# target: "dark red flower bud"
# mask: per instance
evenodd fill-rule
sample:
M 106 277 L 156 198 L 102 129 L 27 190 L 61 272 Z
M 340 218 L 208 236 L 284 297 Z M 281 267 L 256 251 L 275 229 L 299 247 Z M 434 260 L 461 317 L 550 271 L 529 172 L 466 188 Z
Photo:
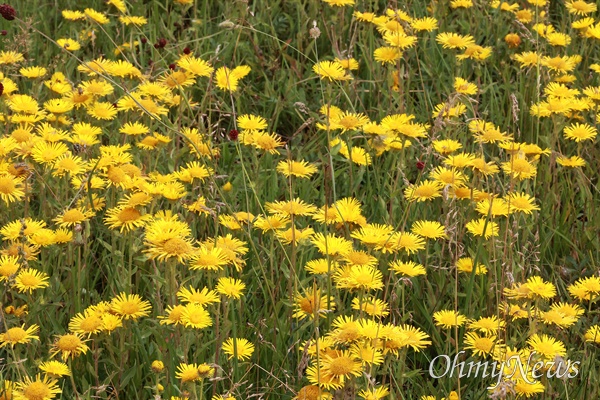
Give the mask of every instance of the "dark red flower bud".
M 176 64 L 172 63 L 170 64 L 169 65 L 169 69 L 174 70 L 175 70 L 176 66 Z
M 191 49 L 189 47 L 185 47 L 183 50 L 183 52 L 185 55 L 189 55 L 191 53 Z
M 140 39 L 140 41 L 142 44 L 146 44 L 147 42 L 147 38 L 143 37 Z
M 15 19 L 16 15 L 16 10 L 11 6 L 7 4 L 4 4 L 0 5 L 0 15 L 5 19 L 11 21 Z
M 0 96 L 3 94 L 4 88 L 3 84 L 0 82 Z
M 417 169 L 422 170 L 425 168 L 425 163 L 422 161 L 418 160 L 416 164 Z
M 0 33 L 2 36 L 6 36 L 7 35 L 7 31 L 6 30 L 2 30 Z
M 155 43 L 154 46 L 155 49 L 159 49 L 160 47 L 158 43 Z
M 239 134 L 238 130 L 234 129 L 233 129 L 229 131 L 228 135 L 230 140 L 234 141 L 238 139 Z
M 164 48 L 166 46 L 167 42 L 168 41 L 164 38 L 160 38 L 157 43 L 158 44 L 160 48 Z

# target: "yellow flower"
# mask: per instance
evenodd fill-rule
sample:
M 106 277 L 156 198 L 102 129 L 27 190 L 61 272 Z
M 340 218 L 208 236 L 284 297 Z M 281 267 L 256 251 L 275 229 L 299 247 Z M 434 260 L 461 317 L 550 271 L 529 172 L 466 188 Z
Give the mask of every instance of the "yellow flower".
M 423 266 L 412 261 L 402 262 L 404 261 L 394 261 L 389 265 L 392 270 L 396 273 L 405 276 L 409 277 L 413 277 L 426 274 L 426 270 Z
M 39 367 L 40 370 L 45 373 L 45 375 L 51 378 L 59 378 L 63 376 L 71 376 L 71 372 L 69 368 L 65 363 L 58 361 L 48 361 L 40 364 Z
M 348 75 L 342 64 L 336 61 L 321 61 L 313 66 L 313 71 L 322 79 L 328 79 L 329 81 L 348 80 L 353 78 L 349 75 Z
M 185 306 L 181 312 L 181 323 L 186 327 L 190 327 L 196 329 L 202 329 L 208 327 L 212 325 L 212 320 L 209 313 L 202 305 L 195 303 L 190 303 Z
M 64 212 L 53 220 L 63 227 L 70 227 L 81 223 L 85 221 L 94 216 L 94 212 L 78 208 L 74 208 Z
M 191 56 L 185 56 L 178 61 L 177 65 L 185 71 L 195 76 L 208 77 L 215 69 L 207 62 L 201 59 Z
M 590 342 L 600 344 L 600 325 L 592 325 L 586 332 L 584 336 L 586 342 Z
M 34 66 L 30 67 L 24 68 L 21 68 L 19 71 L 20 74 L 30 79 L 37 78 L 44 76 L 47 72 L 46 68 Z
M 20 62 L 24 60 L 23 54 L 13 51 L 1 51 L 0 54 L 0 65 L 7 64 L 12 64 Z
M 575 0 L 573 1 L 567 1 L 565 4 L 566 9 L 572 14 L 581 15 L 586 15 L 594 12 L 598 9 L 595 3 L 588 3 L 582 0 Z
M 105 15 L 95 10 L 90 8 L 85 8 L 84 13 L 87 17 L 101 25 L 108 24 L 109 20 Z
M 236 67 L 232 70 L 225 66 L 220 68 L 216 71 L 215 76 L 216 86 L 220 89 L 226 91 L 233 92 L 237 91 L 239 82 L 240 80 L 250 73 L 251 69 L 250 67 L 245 65 L 241 65 Z
M 411 36 L 407 35 L 403 32 L 386 32 L 383 37 L 384 41 L 389 45 L 398 49 L 401 50 L 411 47 L 416 43 L 417 37 L 415 36 Z
M 472 234 L 476 236 L 483 236 L 487 239 L 498 236 L 498 231 L 499 229 L 498 224 L 492 221 L 485 218 L 481 218 L 477 220 L 473 220 L 466 224 L 466 229 Z
M 456 265 L 457 270 L 464 273 L 471 274 L 473 270 L 474 264 L 472 257 L 464 257 L 457 260 Z M 482 264 L 478 264 L 476 269 L 475 274 L 478 275 L 486 274 L 488 270 L 486 266 Z
M 151 308 L 150 302 L 141 299 L 140 295 L 134 294 L 129 294 L 121 293 L 111 301 L 111 311 L 127 320 L 130 319 L 136 320 L 141 317 L 148 316 Z
M 68 38 L 61 38 L 56 41 L 59 46 L 69 51 L 75 51 L 80 49 L 81 47 L 80 43 L 75 40 Z
M 96 102 L 87 108 L 87 113 L 91 116 L 96 119 L 103 120 L 112 120 L 116 116 L 118 111 L 112 103 L 104 102 Z
M 130 25 L 141 26 L 146 25 L 148 21 L 147 18 L 140 16 L 119 16 L 119 21 L 125 25 Z
M 19 258 L 14 256 L 2 255 L 0 258 L 0 282 L 8 280 L 12 275 L 16 273 L 20 266 Z
M 454 84 L 454 88 L 457 93 L 469 95 L 473 95 L 477 94 L 478 90 L 477 86 L 474 84 L 469 82 L 462 78 L 456 76 Z
M 85 18 L 85 14 L 81 11 L 63 10 L 62 13 L 63 18 L 73 21 L 77 20 L 81 20 Z
M 473 354 L 477 356 L 478 355 L 484 357 L 491 353 L 496 343 L 496 336 L 481 336 L 474 332 L 470 332 L 465 335 L 464 344 L 465 344 L 464 348 L 467 349 L 472 350 Z
M 24 325 L 20 327 L 14 327 L 7 329 L 4 333 L 0 334 L 0 348 L 10 344 L 12 348 L 16 344 L 26 344 L 31 342 L 31 340 L 39 340 L 39 336 L 34 334 L 40 329 L 37 325 L 33 324 L 25 330 Z
M 43 288 L 49 286 L 48 279 L 49 281 L 49 277 L 46 273 L 30 268 L 20 270 L 15 280 L 15 284 L 14 285 L 20 293 L 27 292 L 31 293 L 33 290 Z
M 415 31 L 426 31 L 430 32 L 438 28 L 438 20 L 434 18 L 430 17 L 426 17 L 418 19 L 414 19 L 409 23 Z
M 318 249 L 321 254 L 333 256 L 340 255 L 344 255 L 352 250 L 352 242 L 346 239 L 337 236 L 333 234 L 329 234 L 326 236 L 321 233 L 318 233 L 313 236 L 311 240 L 312 242 Z
M 162 361 L 158 360 L 154 360 L 151 365 L 151 369 L 156 373 L 159 373 L 163 371 L 164 369 L 164 364 Z
M 564 134 L 567 139 L 574 140 L 575 142 L 579 142 L 587 140 L 593 140 L 596 136 L 598 132 L 596 128 L 588 124 L 575 123 L 575 124 L 570 125 L 564 129 Z
M 556 162 L 560 165 L 567 167 L 575 168 L 578 167 L 582 167 L 586 165 L 586 161 L 580 157 L 578 156 L 573 156 L 569 158 L 563 156 L 559 156 L 558 158 L 557 156 Z
M 302 293 L 299 292 L 294 295 L 294 311 L 293 318 L 303 319 L 306 318 L 313 319 L 317 318 L 317 315 L 323 316 L 335 309 L 335 304 L 333 296 L 329 296 L 322 294 L 320 289 L 309 289 Z
M 469 323 L 468 328 L 472 330 L 478 330 L 486 335 L 495 334 L 500 330 L 504 328 L 506 324 L 504 320 L 500 320 L 495 315 L 490 317 L 482 317 L 475 321 Z
M 278 154 L 279 152 L 276 148 L 283 147 L 284 143 L 277 134 L 273 133 L 269 133 L 265 131 L 255 131 L 252 135 L 251 144 L 257 148 L 267 151 L 272 154 Z
M 28 376 L 25 377 L 22 382 L 17 382 L 11 398 L 18 400 L 50 400 L 55 398 L 57 394 L 61 394 L 61 389 L 59 388 L 57 380 L 49 378 L 48 376 L 40 377 L 40 375 L 35 375 L 37 376 L 33 379 Z
M 6 203 L 9 204 L 13 202 L 21 200 L 25 196 L 24 185 L 24 178 L 20 177 L 16 177 L 10 174 L 6 174 L 0 173 L 0 199 Z
M 146 221 L 150 219 L 150 215 L 143 215 L 136 207 L 126 207 L 118 206 L 120 207 L 111 208 L 106 211 L 105 224 L 111 229 L 119 229 L 120 233 L 129 232 L 145 225 Z
M 331 6 L 339 6 L 337 7 L 346 6 L 350 6 L 355 4 L 355 0 L 321 0 L 324 2 L 330 5 Z
M 192 382 L 200 380 L 201 378 L 198 372 L 198 364 L 185 364 L 183 363 L 178 365 L 175 377 L 179 379 L 184 383 Z
M 441 196 L 441 190 L 443 187 L 441 183 L 435 181 L 429 180 L 425 180 L 419 184 L 410 186 L 405 189 L 404 194 L 407 200 L 421 202 L 433 199 Z
M 65 334 L 57 337 L 52 346 L 51 351 L 51 355 L 53 358 L 56 354 L 61 353 L 61 357 L 63 361 L 66 361 L 69 357 L 74 358 L 81 354 L 85 354 L 89 349 L 88 347 L 78 334 Z
M 391 64 L 395 64 L 402 56 L 402 52 L 396 47 L 387 47 L 383 46 L 385 47 L 380 47 L 374 50 L 374 54 L 373 55 L 375 60 L 384 64 L 388 63 Z
M 379 290 L 383 289 L 383 275 L 378 269 L 368 266 L 353 266 L 346 269 L 340 269 L 335 272 L 334 277 L 334 281 L 336 281 L 336 287 L 344 289 L 357 290 Z
M 545 360 L 553 360 L 557 356 L 563 357 L 566 356 L 566 352 L 565 345 L 561 341 L 557 340 L 552 337 L 548 335 L 542 334 L 543 335 L 534 334 L 529 338 L 527 342 L 530 346 L 532 350 L 539 354 L 543 356 Z
M 234 357 L 242 361 L 251 357 L 254 351 L 254 345 L 246 339 L 242 338 L 230 338 L 223 344 L 222 348 L 224 352 L 228 357 L 230 359 Z
M 215 289 L 218 293 L 227 297 L 232 298 L 238 299 L 241 297 L 246 286 L 241 280 L 227 277 L 223 277 L 219 279 L 217 285 Z
M 88 335 L 88 337 L 93 334 L 95 334 L 103 330 L 103 323 L 101 315 L 90 310 L 86 309 L 83 313 L 79 313 L 73 317 L 71 319 L 69 323 L 69 330 L 74 333 L 84 335 Z
M 455 311 L 451 310 L 444 310 L 433 313 L 433 317 L 436 325 L 444 328 L 449 329 L 456 326 L 461 326 L 467 322 L 467 318 L 461 314 Z
M 156 216 L 146 224 L 145 235 L 145 243 L 148 248 L 145 252 L 151 259 L 166 260 L 175 258 L 181 263 L 189 259 L 193 256 L 195 250 L 194 243 L 191 238 L 191 230 L 185 222 L 179 221 L 177 216 L 165 215 Z
M 198 304 L 204 306 L 211 304 L 220 302 L 220 299 L 216 292 L 205 287 L 200 290 L 198 290 L 190 286 L 189 288 L 182 288 L 177 292 L 177 296 L 182 303 L 189 303 Z
M 541 298 L 548 299 L 554 297 L 556 294 L 556 289 L 554 285 L 549 282 L 545 282 L 540 276 L 534 276 L 529 278 L 523 286 L 528 292 L 527 297 L 532 298 Z
M 474 39 L 471 35 L 467 35 L 463 36 L 452 32 L 444 32 L 446 33 L 441 33 L 436 36 L 436 41 L 441 44 L 442 44 L 443 48 L 458 49 L 465 49 L 470 45 L 474 44 Z
M 289 160 L 285 161 L 280 161 L 277 166 L 277 171 L 281 173 L 287 177 L 292 176 L 302 178 L 310 178 L 310 176 L 317 172 L 317 168 L 313 165 L 308 163 L 305 161 L 296 161 Z
M 161 325 L 176 325 L 183 324 L 182 319 L 183 312 L 185 307 L 182 305 L 177 305 L 173 306 L 169 306 L 165 309 L 167 316 L 158 316 Z

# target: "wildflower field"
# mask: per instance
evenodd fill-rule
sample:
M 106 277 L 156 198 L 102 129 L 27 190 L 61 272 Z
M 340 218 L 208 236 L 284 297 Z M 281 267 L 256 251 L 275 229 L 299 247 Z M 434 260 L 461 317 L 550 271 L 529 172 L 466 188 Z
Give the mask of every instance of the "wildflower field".
M 0 6 L 0 400 L 95 399 L 233 400 L 238 399 L 582 399 L 600 399 L 600 213 L 598 123 L 600 104 L 600 17 L 596 0 L 418 0 L 396 1 L 358 0 L 60 0 L 13 0 Z

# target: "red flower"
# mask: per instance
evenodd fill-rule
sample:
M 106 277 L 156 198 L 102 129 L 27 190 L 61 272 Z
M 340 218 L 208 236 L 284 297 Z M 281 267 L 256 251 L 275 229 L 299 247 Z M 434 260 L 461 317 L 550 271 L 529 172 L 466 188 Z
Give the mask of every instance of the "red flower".
M 15 19 L 16 15 L 16 10 L 11 6 L 7 4 L 4 4 L 0 5 L 0 15 L 5 19 L 11 21 Z

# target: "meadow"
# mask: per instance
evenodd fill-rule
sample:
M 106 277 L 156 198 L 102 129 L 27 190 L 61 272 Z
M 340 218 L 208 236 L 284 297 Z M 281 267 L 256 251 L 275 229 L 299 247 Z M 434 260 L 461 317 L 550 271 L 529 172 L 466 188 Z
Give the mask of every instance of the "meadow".
M 60 0 L 9 0 L 0 6 L 0 352 L 0 400 L 103 399 L 229 400 L 242 399 L 412 399 L 600 399 L 600 244 L 598 114 L 600 106 L 600 25 L 597 2 L 580 0 L 414 0 L 400 1 L 356 0 Z

